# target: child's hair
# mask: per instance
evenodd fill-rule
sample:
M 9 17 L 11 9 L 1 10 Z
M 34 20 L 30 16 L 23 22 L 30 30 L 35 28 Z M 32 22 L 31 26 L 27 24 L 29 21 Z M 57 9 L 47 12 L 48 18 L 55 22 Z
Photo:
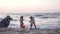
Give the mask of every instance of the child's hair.
M 23 16 L 20 17 L 23 18 Z
M 34 17 L 30 16 L 31 19 L 34 19 L 32 18 Z

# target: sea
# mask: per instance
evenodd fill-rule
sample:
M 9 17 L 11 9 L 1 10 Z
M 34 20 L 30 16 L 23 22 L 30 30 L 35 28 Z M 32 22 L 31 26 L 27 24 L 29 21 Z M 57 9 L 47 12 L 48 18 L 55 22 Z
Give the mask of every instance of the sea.
M 19 19 L 20 21 L 20 16 L 23 16 L 24 20 L 25 29 L 26 28 L 30 28 L 30 23 L 29 22 L 30 18 L 28 17 L 33 16 L 34 17 L 36 26 L 38 27 L 36 28 L 45 29 L 51 29 L 60 28 L 60 13 L 0 13 L 0 21 L 6 17 L 8 15 L 12 16 L 10 17 L 14 19 L 13 20 L 12 19 L 8 27 L 9 28 L 20 28 L 20 23 Z M 33 27 L 34 29 L 34 24 Z

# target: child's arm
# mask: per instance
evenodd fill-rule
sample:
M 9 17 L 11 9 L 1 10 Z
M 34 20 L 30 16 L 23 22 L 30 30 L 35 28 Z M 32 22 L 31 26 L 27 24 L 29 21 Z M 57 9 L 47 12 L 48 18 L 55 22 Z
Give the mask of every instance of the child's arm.
M 29 23 L 31 22 L 30 20 Z

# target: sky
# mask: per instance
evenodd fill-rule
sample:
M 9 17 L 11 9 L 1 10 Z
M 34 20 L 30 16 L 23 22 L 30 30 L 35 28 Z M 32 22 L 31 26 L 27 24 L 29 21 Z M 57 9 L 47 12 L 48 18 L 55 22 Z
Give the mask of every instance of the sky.
M 50 12 L 60 12 L 60 0 L 0 0 L 0 13 L 37 13 Z

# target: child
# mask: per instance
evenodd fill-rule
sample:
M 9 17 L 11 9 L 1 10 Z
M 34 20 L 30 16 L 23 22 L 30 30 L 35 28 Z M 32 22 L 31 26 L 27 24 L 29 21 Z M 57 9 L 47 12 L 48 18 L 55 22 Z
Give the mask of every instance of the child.
M 36 29 L 35 21 L 33 17 L 31 15 L 30 18 L 30 22 L 29 20 L 30 24 L 30 29 L 32 29 L 32 25 L 33 27 L 33 24 Z
M 21 16 L 20 19 L 20 26 L 22 29 L 23 24 L 24 26 L 23 20 L 23 16 Z

